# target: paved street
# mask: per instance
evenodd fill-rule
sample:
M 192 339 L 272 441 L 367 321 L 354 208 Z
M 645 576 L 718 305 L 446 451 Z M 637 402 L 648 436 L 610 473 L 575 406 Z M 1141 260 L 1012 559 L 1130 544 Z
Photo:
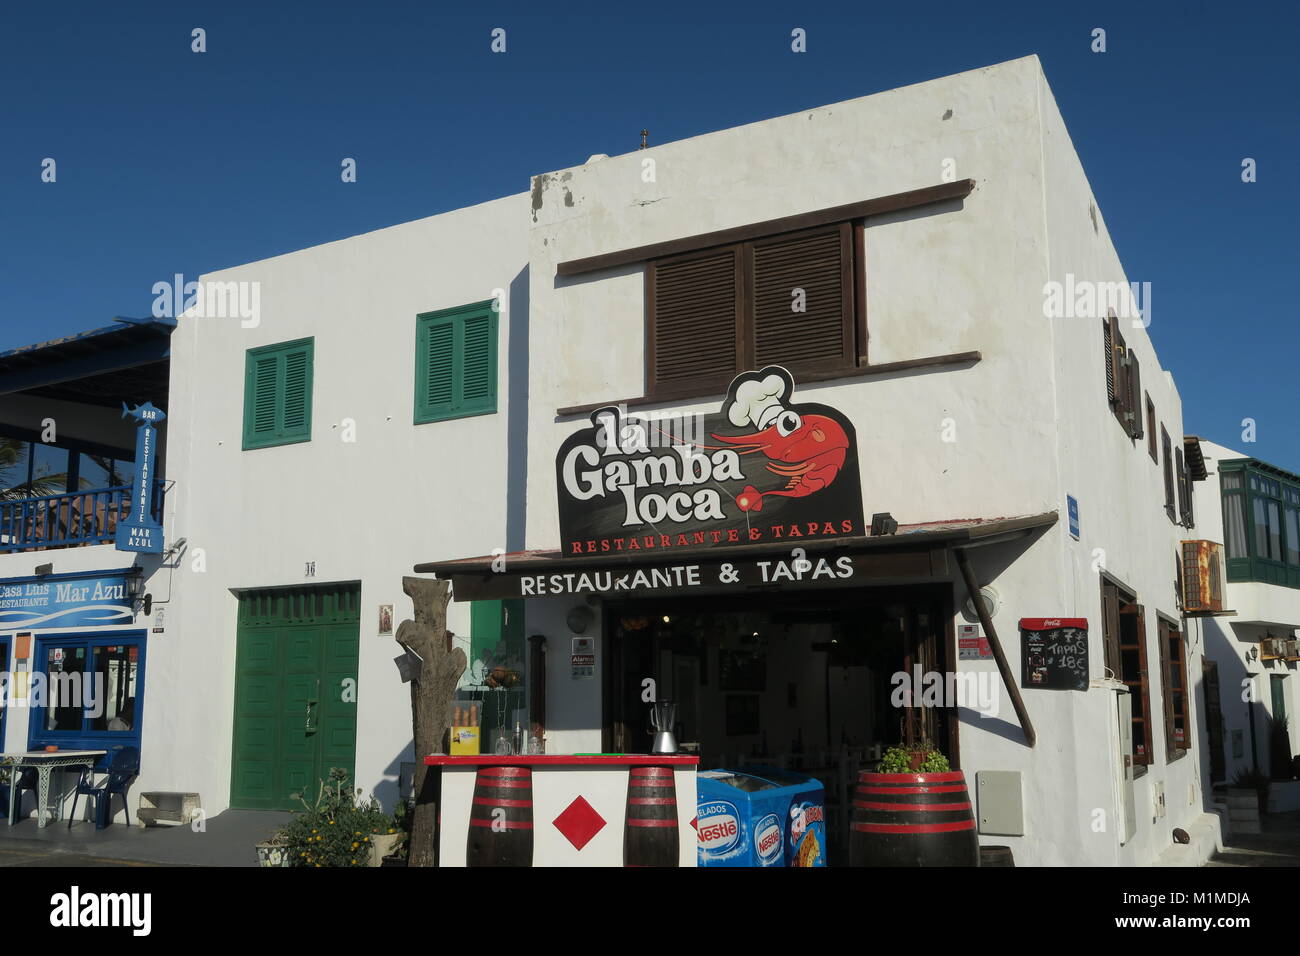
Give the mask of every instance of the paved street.
M 1224 852 L 1217 854 L 1206 866 L 1221 867 L 1245 866 L 1260 867 L 1300 867 L 1300 811 L 1266 816 L 1262 825 L 1263 833 L 1240 835 L 1230 838 Z
M 130 866 L 257 866 L 255 844 L 265 839 L 290 817 L 286 812 L 229 810 L 207 821 L 204 831 L 196 832 L 188 826 L 145 828 L 117 824 L 99 832 L 89 822 L 77 822 L 70 830 L 64 821 L 40 829 L 32 818 L 21 820 L 11 828 L 0 823 L 0 866 L 67 866 L 71 867 Z

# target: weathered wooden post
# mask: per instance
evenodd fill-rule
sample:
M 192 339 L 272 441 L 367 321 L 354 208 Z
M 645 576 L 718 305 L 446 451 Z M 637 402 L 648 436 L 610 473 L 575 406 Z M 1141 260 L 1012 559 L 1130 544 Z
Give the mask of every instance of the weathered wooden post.
M 446 626 L 446 612 L 450 595 L 448 581 L 404 576 L 402 589 L 413 600 L 414 620 L 403 621 L 397 629 L 396 640 L 404 649 L 418 656 L 420 663 L 412 674 L 411 693 L 413 735 L 416 764 L 413 789 L 416 799 L 413 815 L 408 866 L 432 866 L 434 862 L 434 843 L 437 808 L 435 788 L 431 784 L 430 768 L 424 762 L 425 756 L 446 751 L 451 715 L 451 706 L 457 684 L 468 663 L 463 649 L 452 647 L 452 636 Z

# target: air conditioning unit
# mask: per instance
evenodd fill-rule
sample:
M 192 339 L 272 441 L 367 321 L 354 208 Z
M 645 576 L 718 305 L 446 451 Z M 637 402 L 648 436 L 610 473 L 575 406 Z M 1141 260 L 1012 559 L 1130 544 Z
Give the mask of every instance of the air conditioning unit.
M 1284 640 L 1284 658 L 1288 661 L 1300 661 L 1300 640 L 1294 639 Z
M 1205 540 L 1186 540 L 1182 542 L 1183 556 L 1183 608 L 1188 615 L 1222 612 L 1224 608 L 1224 568 L 1223 547 L 1221 543 Z

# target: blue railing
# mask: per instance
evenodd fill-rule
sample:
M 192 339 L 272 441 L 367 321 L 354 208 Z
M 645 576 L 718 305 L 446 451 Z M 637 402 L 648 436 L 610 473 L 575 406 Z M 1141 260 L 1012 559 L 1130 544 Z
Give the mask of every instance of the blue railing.
M 124 486 L 80 491 L 64 494 L 0 501 L 0 553 L 102 544 L 114 542 L 118 525 L 129 520 L 132 509 L 132 487 Z M 160 479 L 155 484 L 152 512 L 155 520 L 161 522 L 165 483 Z

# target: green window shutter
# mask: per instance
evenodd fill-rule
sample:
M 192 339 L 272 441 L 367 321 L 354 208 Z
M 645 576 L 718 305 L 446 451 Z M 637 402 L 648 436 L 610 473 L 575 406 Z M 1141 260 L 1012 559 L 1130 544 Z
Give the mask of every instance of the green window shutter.
M 498 313 L 492 309 L 491 300 L 466 306 L 419 315 L 417 319 L 415 424 L 495 412 L 497 397 L 497 351 Z
M 434 320 L 420 324 L 417 351 L 417 395 L 416 422 L 453 416 L 454 412 L 454 378 L 455 372 L 454 349 L 455 326 L 452 320 Z
M 246 356 L 246 377 L 243 446 L 246 450 L 310 440 L 314 345 L 313 338 L 248 350 Z

